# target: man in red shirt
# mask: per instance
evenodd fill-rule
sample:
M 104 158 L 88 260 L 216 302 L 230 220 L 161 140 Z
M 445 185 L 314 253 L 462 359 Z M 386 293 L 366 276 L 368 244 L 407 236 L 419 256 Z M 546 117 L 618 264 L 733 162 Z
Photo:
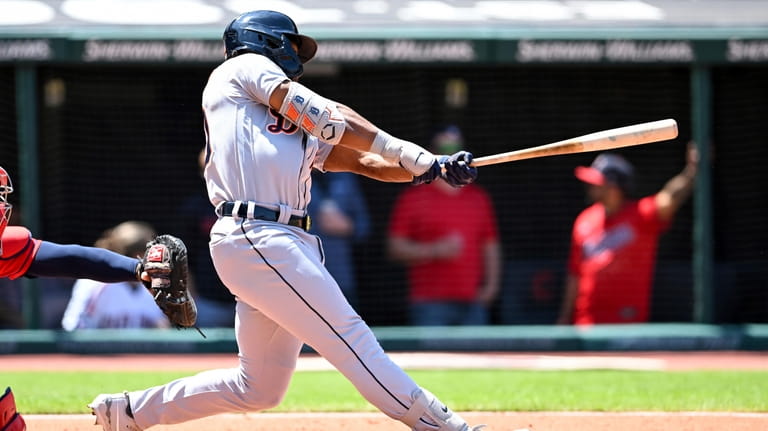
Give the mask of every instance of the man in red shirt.
M 633 166 L 619 155 L 610 153 L 599 154 L 590 167 L 576 167 L 575 174 L 578 179 L 588 184 L 588 195 L 595 202 L 577 216 L 573 228 L 565 294 L 558 320 L 559 324 L 575 324 L 579 325 L 648 322 L 649 316 L 651 289 L 659 236 L 668 228 L 674 215 L 691 193 L 697 169 L 698 156 L 694 146 L 689 144 L 686 165 L 682 172 L 669 180 L 658 193 L 635 200 L 630 197 L 634 175 Z
M 389 231 L 389 253 L 392 258 L 408 266 L 410 323 L 417 326 L 434 325 L 481 325 L 489 323 L 489 308 L 498 293 L 500 284 L 501 254 L 494 211 L 489 194 L 474 183 L 457 189 L 439 178 L 430 184 L 407 189 L 397 200 L 391 216 Z M 436 151 L 458 151 L 463 147 L 462 136 L 458 128 L 450 126 L 436 134 L 431 147 Z

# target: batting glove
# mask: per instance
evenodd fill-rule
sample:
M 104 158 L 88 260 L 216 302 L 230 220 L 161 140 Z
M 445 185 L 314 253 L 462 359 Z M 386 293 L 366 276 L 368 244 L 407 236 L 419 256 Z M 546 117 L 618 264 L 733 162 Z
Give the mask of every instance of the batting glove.
M 441 177 L 442 173 L 442 166 L 448 161 L 449 157 L 447 156 L 438 156 L 435 161 L 432 165 L 424 174 L 414 177 L 412 181 L 412 185 L 426 184 L 430 183 L 437 178 Z
M 469 152 L 465 151 L 460 151 L 448 157 L 442 156 L 447 158 L 443 166 L 445 170 L 441 177 L 447 182 L 454 187 L 462 187 L 475 181 L 478 175 L 478 171 L 476 167 L 470 166 L 474 156 Z

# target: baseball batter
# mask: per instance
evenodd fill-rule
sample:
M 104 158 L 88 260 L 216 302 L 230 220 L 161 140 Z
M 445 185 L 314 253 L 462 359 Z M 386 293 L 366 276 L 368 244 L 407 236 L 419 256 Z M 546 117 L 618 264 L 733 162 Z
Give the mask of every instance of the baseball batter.
M 323 247 L 318 237 L 307 233 L 310 224 L 305 211 L 310 200 L 311 170 L 352 172 L 382 181 L 427 183 L 441 176 L 457 188 L 476 180 L 477 170 L 469 166 L 473 155 L 463 151 L 450 156 L 435 156 L 418 145 L 394 137 L 381 130 L 348 107 L 329 100 L 297 82 L 303 71 L 303 64 L 313 58 L 318 44 L 311 38 L 300 34 L 291 18 L 275 11 L 252 11 L 235 18 L 223 32 L 227 59 L 212 72 L 202 97 L 208 141 L 205 174 L 210 201 L 219 217 L 211 232 L 210 251 L 220 279 L 237 298 L 235 330 L 240 359 L 238 368 L 213 370 L 141 391 L 99 395 L 90 405 L 104 430 L 142 430 L 158 424 L 172 424 L 226 412 L 259 411 L 277 406 L 284 396 L 304 342 L 321 354 L 349 379 L 363 396 L 385 414 L 418 431 L 434 430 L 469 431 L 467 423 L 414 381 L 387 356 L 364 321 L 348 303 L 324 265 Z

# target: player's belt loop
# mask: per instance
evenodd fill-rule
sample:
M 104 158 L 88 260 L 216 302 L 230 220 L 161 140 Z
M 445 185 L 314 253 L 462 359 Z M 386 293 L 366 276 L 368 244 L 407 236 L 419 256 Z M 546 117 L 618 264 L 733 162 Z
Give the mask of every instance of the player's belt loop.
M 239 216 L 240 218 L 240 208 L 243 202 L 238 200 L 233 202 L 233 207 L 231 213 L 231 215 L 236 221 Z
M 216 206 L 214 211 L 216 215 L 220 217 L 224 216 L 224 208 L 228 202 L 221 202 Z
M 254 219 L 255 206 L 256 206 L 255 202 L 251 201 L 249 201 L 247 205 L 247 207 L 246 218 L 250 219 Z
M 291 208 L 288 206 L 284 204 L 280 204 L 279 207 L 279 212 L 277 222 L 280 223 L 284 224 L 288 224 L 292 214 L 291 213 Z

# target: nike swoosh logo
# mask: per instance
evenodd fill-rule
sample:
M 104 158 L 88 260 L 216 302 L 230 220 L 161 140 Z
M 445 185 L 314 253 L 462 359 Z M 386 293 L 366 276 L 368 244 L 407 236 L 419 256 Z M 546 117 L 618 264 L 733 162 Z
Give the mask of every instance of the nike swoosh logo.
M 447 406 L 443 405 L 441 408 L 441 410 L 445 413 L 449 412 L 448 411 L 448 410 Z

